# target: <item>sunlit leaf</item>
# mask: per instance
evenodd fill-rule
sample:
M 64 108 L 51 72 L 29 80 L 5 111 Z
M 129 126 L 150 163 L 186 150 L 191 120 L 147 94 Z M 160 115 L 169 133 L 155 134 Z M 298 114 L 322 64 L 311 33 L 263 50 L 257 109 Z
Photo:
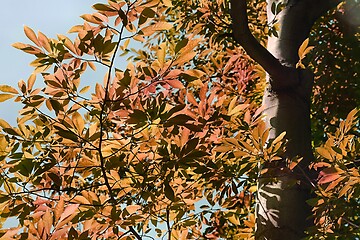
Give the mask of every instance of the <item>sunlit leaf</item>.
M 12 87 L 8 85 L 0 85 L 0 91 L 8 93 L 18 94 L 18 91 Z
M 3 102 L 12 98 L 16 96 L 12 94 L 0 94 L 0 102 Z
M 24 26 L 24 31 L 27 37 L 38 46 L 41 47 L 41 45 L 35 33 L 32 29 L 27 26 Z

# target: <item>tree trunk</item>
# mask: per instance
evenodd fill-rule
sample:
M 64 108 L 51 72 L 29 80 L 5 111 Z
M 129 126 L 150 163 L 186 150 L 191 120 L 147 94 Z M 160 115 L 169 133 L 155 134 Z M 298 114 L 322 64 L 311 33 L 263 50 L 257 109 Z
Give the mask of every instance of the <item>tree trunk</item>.
M 299 47 L 308 36 L 314 21 L 330 8 L 335 6 L 340 1 L 324 0 L 289 0 L 283 10 L 276 16 L 270 11 L 272 4 L 278 4 L 279 0 L 267 0 L 267 6 L 268 22 L 272 22 L 276 18 L 279 26 L 278 37 L 269 37 L 267 49 L 261 46 L 253 36 L 248 27 L 248 21 L 246 11 L 246 0 L 232 0 L 231 14 L 233 19 L 233 32 L 236 41 L 241 44 L 250 56 L 261 65 L 268 72 L 268 84 L 263 97 L 264 112 L 267 125 L 271 130 L 269 140 L 276 138 L 279 134 L 285 131 L 288 142 L 286 151 L 281 161 L 266 164 L 262 167 L 269 170 L 261 176 L 258 182 L 258 191 L 256 235 L 256 239 L 287 240 L 298 240 L 305 236 L 305 231 L 312 223 L 310 206 L 306 202 L 311 196 L 311 182 L 315 176 L 310 172 L 309 166 L 313 159 L 311 143 L 310 114 L 310 102 L 313 79 L 313 73 L 309 70 L 295 68 L 299 59 L 298 52 Z M 291 171 L 288 167 L 289 159 L 302 156 L 302 161 Z

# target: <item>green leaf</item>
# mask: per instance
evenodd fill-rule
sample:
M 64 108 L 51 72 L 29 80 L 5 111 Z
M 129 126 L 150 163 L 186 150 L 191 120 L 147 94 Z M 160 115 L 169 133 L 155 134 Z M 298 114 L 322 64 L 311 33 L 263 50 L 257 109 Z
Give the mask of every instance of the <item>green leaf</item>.
M 147 116 L 146 113 L 140 110 L 135 109 L 133 113 L 129 115 L 131 117 L 126 121 L 131 124 L 135 124 L 139 123 L 144 122 L 147 120 Z
M 168 184 L 170 183 L 165 183 L 164 186 L 164 191 L 165 195 L 169 200 L 174 201 L 175 201 L 175 195 L 174 191 L 170 185 Z
M 188 39 L 186 38 L 184 39 L 183 39 L 179 42 L 176 44 L 175 49 L 175 54 L 179 52 L 179 51 L 187 45 L 188 41 Z
M 193 118 L 187 115 L 183 114 L 178 114 L 180 115 L 177 115 L 173 117 L 165 122 L 164 126 L 179 125 L 180 125 L 184 126 L 188 121 L 193 120 Z
M 112 11 L 116 12 L 116 10 L 112 8 L 108 5 L 99 3 L 95 4 L 91 7 L 94 9 L 100 11 Z
M 192 138 L 194 139 L 190 139 L 185 145 L 182 149 L 180 155 L 183 156 L 184 156 L 189 153 L 195 149 L 199 142 L 199 138 Z
M 55 126 L 53 127 L 58 130 L 57 133 L 60 136 L 66 139 L 68 139 L 74 141 L 78 141 L 78 137 L 74 132 L 67 130 L 62 129 L 61 127 Z

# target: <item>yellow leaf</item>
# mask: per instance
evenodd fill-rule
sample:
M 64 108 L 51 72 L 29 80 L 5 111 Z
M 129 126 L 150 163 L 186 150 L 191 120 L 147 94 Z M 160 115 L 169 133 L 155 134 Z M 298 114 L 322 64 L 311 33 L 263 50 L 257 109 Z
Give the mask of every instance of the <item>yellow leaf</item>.
M 77 112 L 74 112 L 72 118 L 74 124 L 76 128 L 80 134 L 82 133 L 84 128 L 85 122 L 81 115 Z
M 228 108 L 228 112 L 231 112 L 235 105 L 237 100 L 237 99 L 236 95 L 231 101 L 229 104 Z
M 91 204 L 88 199 L 87 199 L 83 196 L 77 195 L 79 196 L 74 197 L 73 200 L 75 202 L 80 204 L 84 204 L 89 205 Z
M 173 64 L 176 65 L 181 65 L 188 62 L 196 56 L 196 52 L 188 52 L 184 54 L 182 54 L 175 60 Z
M 30 28 L 26 26 L 24 26 L 24 31 L 26 36 L 33 42 L 38 46 L 41 47 L 41 45 L 34 31 Z
M 162 0 L 163 4 L 168 7 L 173 7 L 172 2 L 171 0 Z
M 3 102 L 14 97 L 16 95 L 10 94 L 0 94 L 0 102 Z
M 229 151 L 233 149 L 231 146 L 219 146 L 214 149 L 216 152 L 225 152 Z
M 79 32 L 84 30 L 84 26 L 82 25 L 76 25 L 72 27 L 71 28 L 68 32 L 69 33 L 74 33 Z
M 249 154 L 247 152 L 241 151 L 234 151 L 233 153 L 236 158 L 245 157 L 243 156 L 248 156 Z
M 254 185 L 249 188 L 249 192 L 253 193 L 257 191 L 257 187 L 258 186 Z
M 27 87 L 29 92 L 31 91 L 36 79 L 36 74 L 31 74 L 29 78 L 28 79 L 27 83 L 28 87 Z
M 72 53 L 77 54 L 77 51 L 72 41 L 67 37 L 63 35 L 58 34 L 58 39 L 62 41 L 63 41 L 64 44 Z
M 255 223 L 250 221 L 244 220 L 244 224 L 248 227 L 252 228 L 255 227 Z
M 298 52 L 299 60 L 298 65 L 301 66 L 302 66 L 301 60 L 305 58 L 305 56 L 315 47 L 311 46 L 308 46 L 309 42 L 309 38 L 307 38 L 301 45 L 299 48 Z
M 188 75 L 193 77 L 200 78 L 206 74 L 203 71 L 195 69 L 188 69 L 187 71 L 186 69 L 184 73 Z
M 83 18 L 85 21 L 96 24 L 100 24 L 102 22 L 99 18 L 95 17 L 91 14 L 84 14 L 79 17 Z
M 86 93 L 90 88 L 90 86 L 86 86 L 80 90 L 79 93 L 82 94 Z
M 273 146 L 277 143 L 281 141 L 284 137 L 286 134 L 286 132 L 282 132 L 279 136 L 278 135 L 272 143 Z
M 0 91 L 10 93 L 18 94 L 18 91 L 12 87 L 7 85 L 0 85 Z
M 96 65 L 92 62 L 89 61 L 88 63 L 90 67 L 93 71 L 96 71 Z
M 302 55 L 303 57 L 303 54 L 308 45 L 309 41 L 309 38 L 305 39 L 299 48 L 298 53 L 299 57 L 301 58 Z
M 181 48 L 180 53 L 183 54 L 190 52 L 195 48 L 198 46 L 199 46 L 199 44 L 202 40 L 202 38 L 195 38 L 197 39 L 193 39 L 189 40 L 185 47 Z
M 234 215 L 233 215 L 227 219 L 232 223 L 236 225 L 240 225 L 240 222 L 238 218 Z
M 157 52 L 157 57 L 160 64 L 160 67 L 163 67 L 165 61 L 166 49 L 166 43 L 164 42 L 162 43 L 161 43 Z
M 248 107 L 250 105 L 248 104 L 241 104 L 237 106 L 231 110 L 228 114 L 229 115 L 234 115 L 242 111 Z
M 318 147 L 317 149 L 316 147 L 316 151 L 323 157 L 329 160 L 332 160 L 332 157 L 330 153 L 327 149 L 322 147 Z
M 11 128 L 11 126 L 4 120 L 0 118 L 0 127 L 5 128 Z

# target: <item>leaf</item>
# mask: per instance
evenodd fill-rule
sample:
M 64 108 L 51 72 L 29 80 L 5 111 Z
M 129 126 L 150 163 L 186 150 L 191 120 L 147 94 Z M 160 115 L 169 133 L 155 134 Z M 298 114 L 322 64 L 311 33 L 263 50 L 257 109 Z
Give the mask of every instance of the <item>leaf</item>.
M 61 196 L 60 195 L 60 199 L 54 209 L 54 213 L 55 221 L 58 221 L 62 215 L 62 214 L 64 210 L 64 198 Z
M 187 63 L 195 57 L 197 53 L 193 51 L 189 52 L 184 53 L 186 54 L 181 54 L 174 62 L 173 64 L 176 65 L 181 65 L 185 63 Z
M 24 26 L 24 31 L 26 36 L 33 42 L 38 46 L 41 47 L 41 44 L 38 39 L 34 31 L 30 28 L 26 26 Z
M 126 209 L 130 215 L 134 214 L 135 213 L 142 208 L 141 207 L 140 205 L 128 205 L 130 206 L 126 206 Z
M 0 94 L 0 102 L 3 102 L 12 98 L 16 96 L 12 94 Z
M 10 93 L 18 94 L 18 91 L 12 87 L 7 85 L 0 85 L 0 91 Z
M 309 38 L 305 39 L 304 41 L 299 48 L 298 53 L 299 58 L 300 60 L 304 59 L 307 54 L 315 47 L 311 46 L 308 46 L 309 42 Z
M 46 36 L 46 35 L 41 32 L 39 32 L 38 35 L 39 42 L 40 42 L 42 47 L 48 52 L 50 52 L 48 53 L 52 52 L 51 46 L 49 40 Z
M 166 80 L 167 83 L 174 88 L 181 89 L 185 88 L 184 87 L 184 86 L 181 82 L 181 81 L 175 79 L 173 80 Z
M 328 168 L 321 171 L 319 175 L 319 180 L 318 182 L 319 184 L 323 184 L 331 182 L 339 178 L 340 176 L 339 172 L 340 173 L 343 172 L 339 169 L 334 167 L 330 168 Z
M 187 38 L 185 38 L 183 39 L 176 44 L 175 49 L 175 54 L 177 53 L 186 46 L 189 41 Z
M 250 104 L 241 104 L 239 105 L 238 105 L 231 110 L 228 114 L 228 115 L 232 116 L 230 115 L 235 115 L 247 108 L 249 105 Z
M 13 238 L 18 232 L 21 228 L 19 227 L 17 228 L 15 228 L 7 229 L 5 234 L 0 237 L 0 240 L 7 240 L 16 239 L 14 238 Z
M 77 51 L 75 46 L 71 40 L 67 37 L 63 35 L 59 34 L 57 35 L 59 40 L 63 41 L 64 44 L 66 48 L 70 50 L 72 53 L 77 54 Z
M 73 200 L 75 202 L 81 204 L 89 205 L 91 204 L 88 199 L 87 199 L 83 196 L 77 195 L 79 196 L 74 197 Z
M 95 4 L 91 7 L 94 9 L 100 11 L 116 11 L 115 9 L 110 6 L 105 4 L 98 3 L 96 4 Z
M 91 87 L 90 86 L 86 86 L 82 88 L 79 92 L 81 94 L 83 94 L 87 92 Z
M 142 29 L 141 30 L 142 35 L 147 36 L 149 36 L 153 34 L 157 31 L 159 31 L 168 30 L 172 28 L 172 24 L 167 22 L 161 21 L 163 22 L 158 22 L 152 25 L 145 27 Z
M 72 27 L 71 28 L 68 32 L 69 33 L 74 33 L 79 32 L 84 30 L 84 26 L 82 25 L 76 25 Z
M 162 0 L 163 4 L 167 7 L 173 7 L 172 2 L 171 0 Z
M 286 134 L 286 132 L 282 132 L 279 136 L 276 137 L 272 143 L 273 146 L 277 143 L 281 141 L 282 141 L 282 140 Z
M 72 118 L 73 121 L 76 128 L 80 134 L 82 133 L 85 125 L 85 122 L 81 115 L 77 112 L 74 112 Z
M 240 225 L 240 222 L 238 218 L 233 214 L 228 218 L 229 221 L 235 225 Z
M 73 214 L 78 210 L 79 204 L 71 204 L 65 208 L 63 213 L 62 213 L 60 218 L 58 224 L 56 224 L 55 228 L 58 229 L 65 225 L 66 223 L 70 222 L 74 215 Z
M 165 183 L 164 186 L 164 191 L 165 195 L 169 200 L 174 201 L 175 201 L 175 195 L 174 191 L 170 185 L 168 184 L 170 183 Z
M 325 148 L 323 147 L 320 147 L 316 148 L 316 151 L 323 157 L 329 160 L 333 160 L 332 159 L 331 153 Z
M 33 75 L 32 73 L 28 79 L 27 84 L 27 88 L 29 92 L 31 91 L 36 80 L 36 74 L 33 73 Z
M 161 43 L 157 52 L 157 58 L 160 64 L 160 67 L 163 67 L 165 61 L 166 51 L 166 43 L 164 42 L 162 43 Z

